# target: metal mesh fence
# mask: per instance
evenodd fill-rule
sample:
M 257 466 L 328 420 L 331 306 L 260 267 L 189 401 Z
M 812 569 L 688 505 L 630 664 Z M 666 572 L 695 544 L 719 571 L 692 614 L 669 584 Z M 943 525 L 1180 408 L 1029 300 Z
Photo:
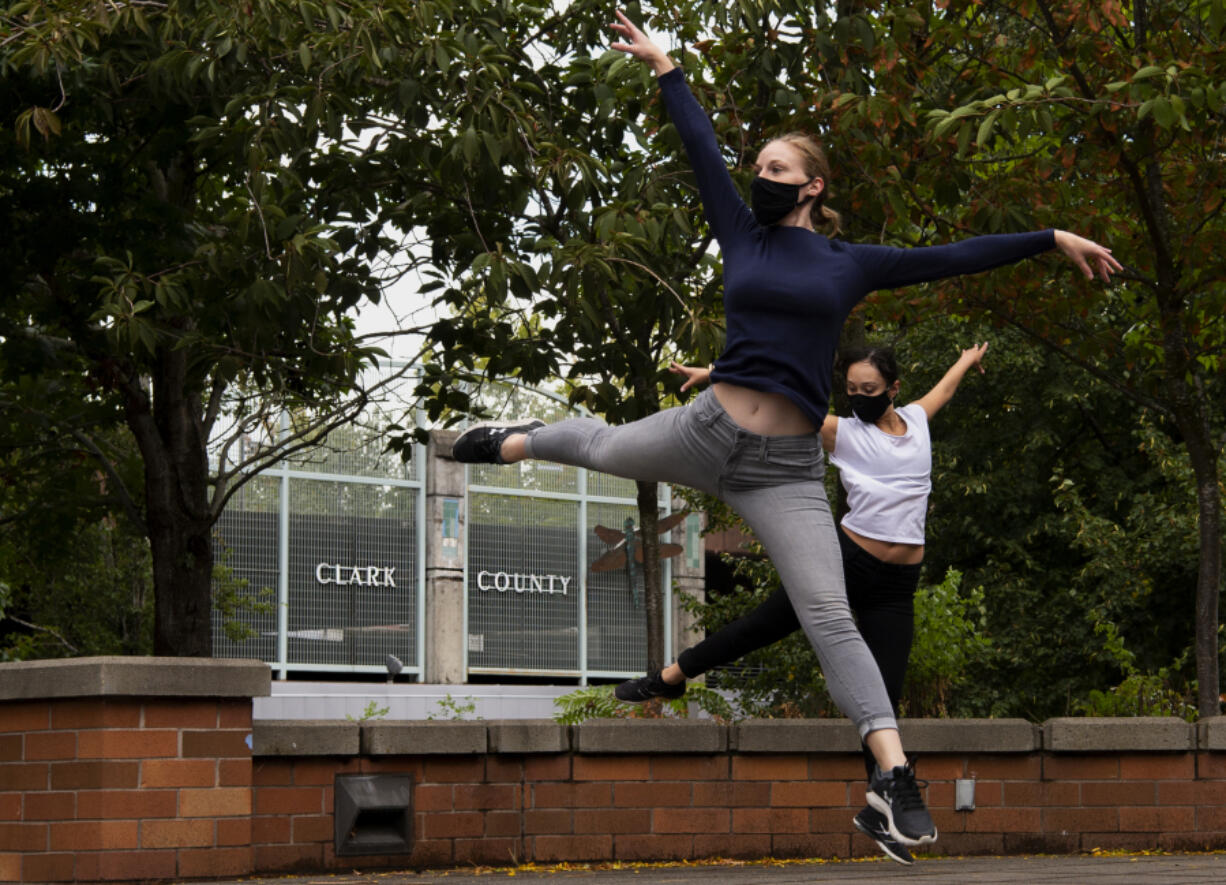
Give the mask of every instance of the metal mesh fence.
M 215 570 L 214 593 L 220 599 L 233 598 L 236 602 L 257 608 L 241 607 L 229 615 L 215 607 L 212 619 L 212 643 L 214 656 L 276 660 L 277 634 L 276 592 L 278 584 L 278 534 L 279 480 L 273 477 L 257 476 L 236 491 L 214 529 Z
M 643 575 L 641 563 L 636 563 L 633 585 L 623 559 L 621 566 L 611 571 L 588 574 L 587 593 L 587 668 L 599 671 L 639 672 L 646 666 L 646 621 L 643 603 Z M 622 532 L 627 519 L 638 522 L 637 506 L 626 504 L 588 503 L 588 566 L 612 548 L 595 536 L 594 527 L 600 525 Z

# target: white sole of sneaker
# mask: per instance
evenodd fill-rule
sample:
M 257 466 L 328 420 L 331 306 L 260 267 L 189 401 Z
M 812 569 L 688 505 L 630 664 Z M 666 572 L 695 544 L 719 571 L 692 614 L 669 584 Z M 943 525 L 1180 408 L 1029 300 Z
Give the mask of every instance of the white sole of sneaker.
M 907 851 L 891 834 L 886 842 L 883 835 L 861 824 L 858 819 L 853 819 L 854 826 L 863 834 L 873 840 L 884 854 L 890 859 L 902 865 L 913 865 L 916 860 L 908 853 L 900 853 Z
M 912 847 L 931 844 L 937 841 L 938 833 L 935 827 L 932 833 L 922 836 L 917 839 L 905 836 L 896 828 L 888 802 L 878 795 L 870 790 L 867 794 L 867 803 L 886 817 L 889 834 L 904 846 Z

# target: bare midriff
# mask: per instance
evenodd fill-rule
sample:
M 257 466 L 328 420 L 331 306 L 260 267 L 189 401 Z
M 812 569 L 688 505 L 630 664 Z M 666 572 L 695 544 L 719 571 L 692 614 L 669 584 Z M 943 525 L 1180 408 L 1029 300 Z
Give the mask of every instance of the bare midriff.
M 879 560 L 887 563 L 905 565 L 912 565 L 922 563 L 924 552 L 924 545 L 889 542 L 865 537 L 840 525 L 841 530 L 859 546 Z
M 717 381 L 711 388 L 717 400 L 732 420 L 743 429 L 762 436 L 781 436 L 812 434 L 817 431 L 811 422 L 792 401 L 782 394 L 766 392 Z

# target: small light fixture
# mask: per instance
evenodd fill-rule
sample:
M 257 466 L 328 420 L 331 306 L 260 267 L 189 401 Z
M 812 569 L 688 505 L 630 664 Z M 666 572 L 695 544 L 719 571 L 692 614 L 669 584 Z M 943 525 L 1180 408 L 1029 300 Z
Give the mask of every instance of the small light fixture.
M 413 850 L 412 818 L 412 774 L 379 774 L 375 775 L 336 775 L 334 782 L 334 848 L 337 856 L 408 854 Z
M 964 778 L 955 779 L 955 811 L 973 811 L 975 808 L 975 802 L 974 798 L 975 790 L 975 778 Z

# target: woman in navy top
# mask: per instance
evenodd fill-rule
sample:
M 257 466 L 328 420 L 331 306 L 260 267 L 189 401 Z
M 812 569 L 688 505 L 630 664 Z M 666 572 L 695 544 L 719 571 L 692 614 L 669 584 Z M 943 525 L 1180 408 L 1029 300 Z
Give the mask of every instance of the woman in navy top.
M 868 801 L 886 817 L 891 836 L 909 846 L 935 841 L 936 833 L 899 740 L 897 725 L 881 675 L 852 618 L 845 594 L 839 543 L 822 482 L 823 462 L 816 432 L 826 415 L 835 346 L 848 311 L 871 291 L 997 267 L 1058 246 L 1089 274 L 1092 261 L 1106 278 L 1118 266 L 1102 246 L 1061 231 L 980 237 L 951 245 L 910 250 L 845 244 L 814 232 L 811 203 L 819 202 L 826 180 L 804 152 L 783 139 L 767 143 L 757 158 L 752 211 L 735 190 L 709 121 L 669 58 L 620 12 L 613 28 L 629 42 L 611 44 L 651 66 L 694 170 L 707 220 L 723 252 L 727 341 L 711 375 L 713 385 L 688 406 L 670 409 L 631 424 L 611 427 L 596 419 L 578 418 L 547 426 L 536 420 L 475 425 L 457 438 L 452 451 L 461 462 L 510 463 L 531 457 L 584 467 L 633 479 L 684 484 L 722 498 L 750 524 L 775 565 L 799 621 L 818 656 L 832 698 L 858 730 L 879 766 L 869 785 Z

